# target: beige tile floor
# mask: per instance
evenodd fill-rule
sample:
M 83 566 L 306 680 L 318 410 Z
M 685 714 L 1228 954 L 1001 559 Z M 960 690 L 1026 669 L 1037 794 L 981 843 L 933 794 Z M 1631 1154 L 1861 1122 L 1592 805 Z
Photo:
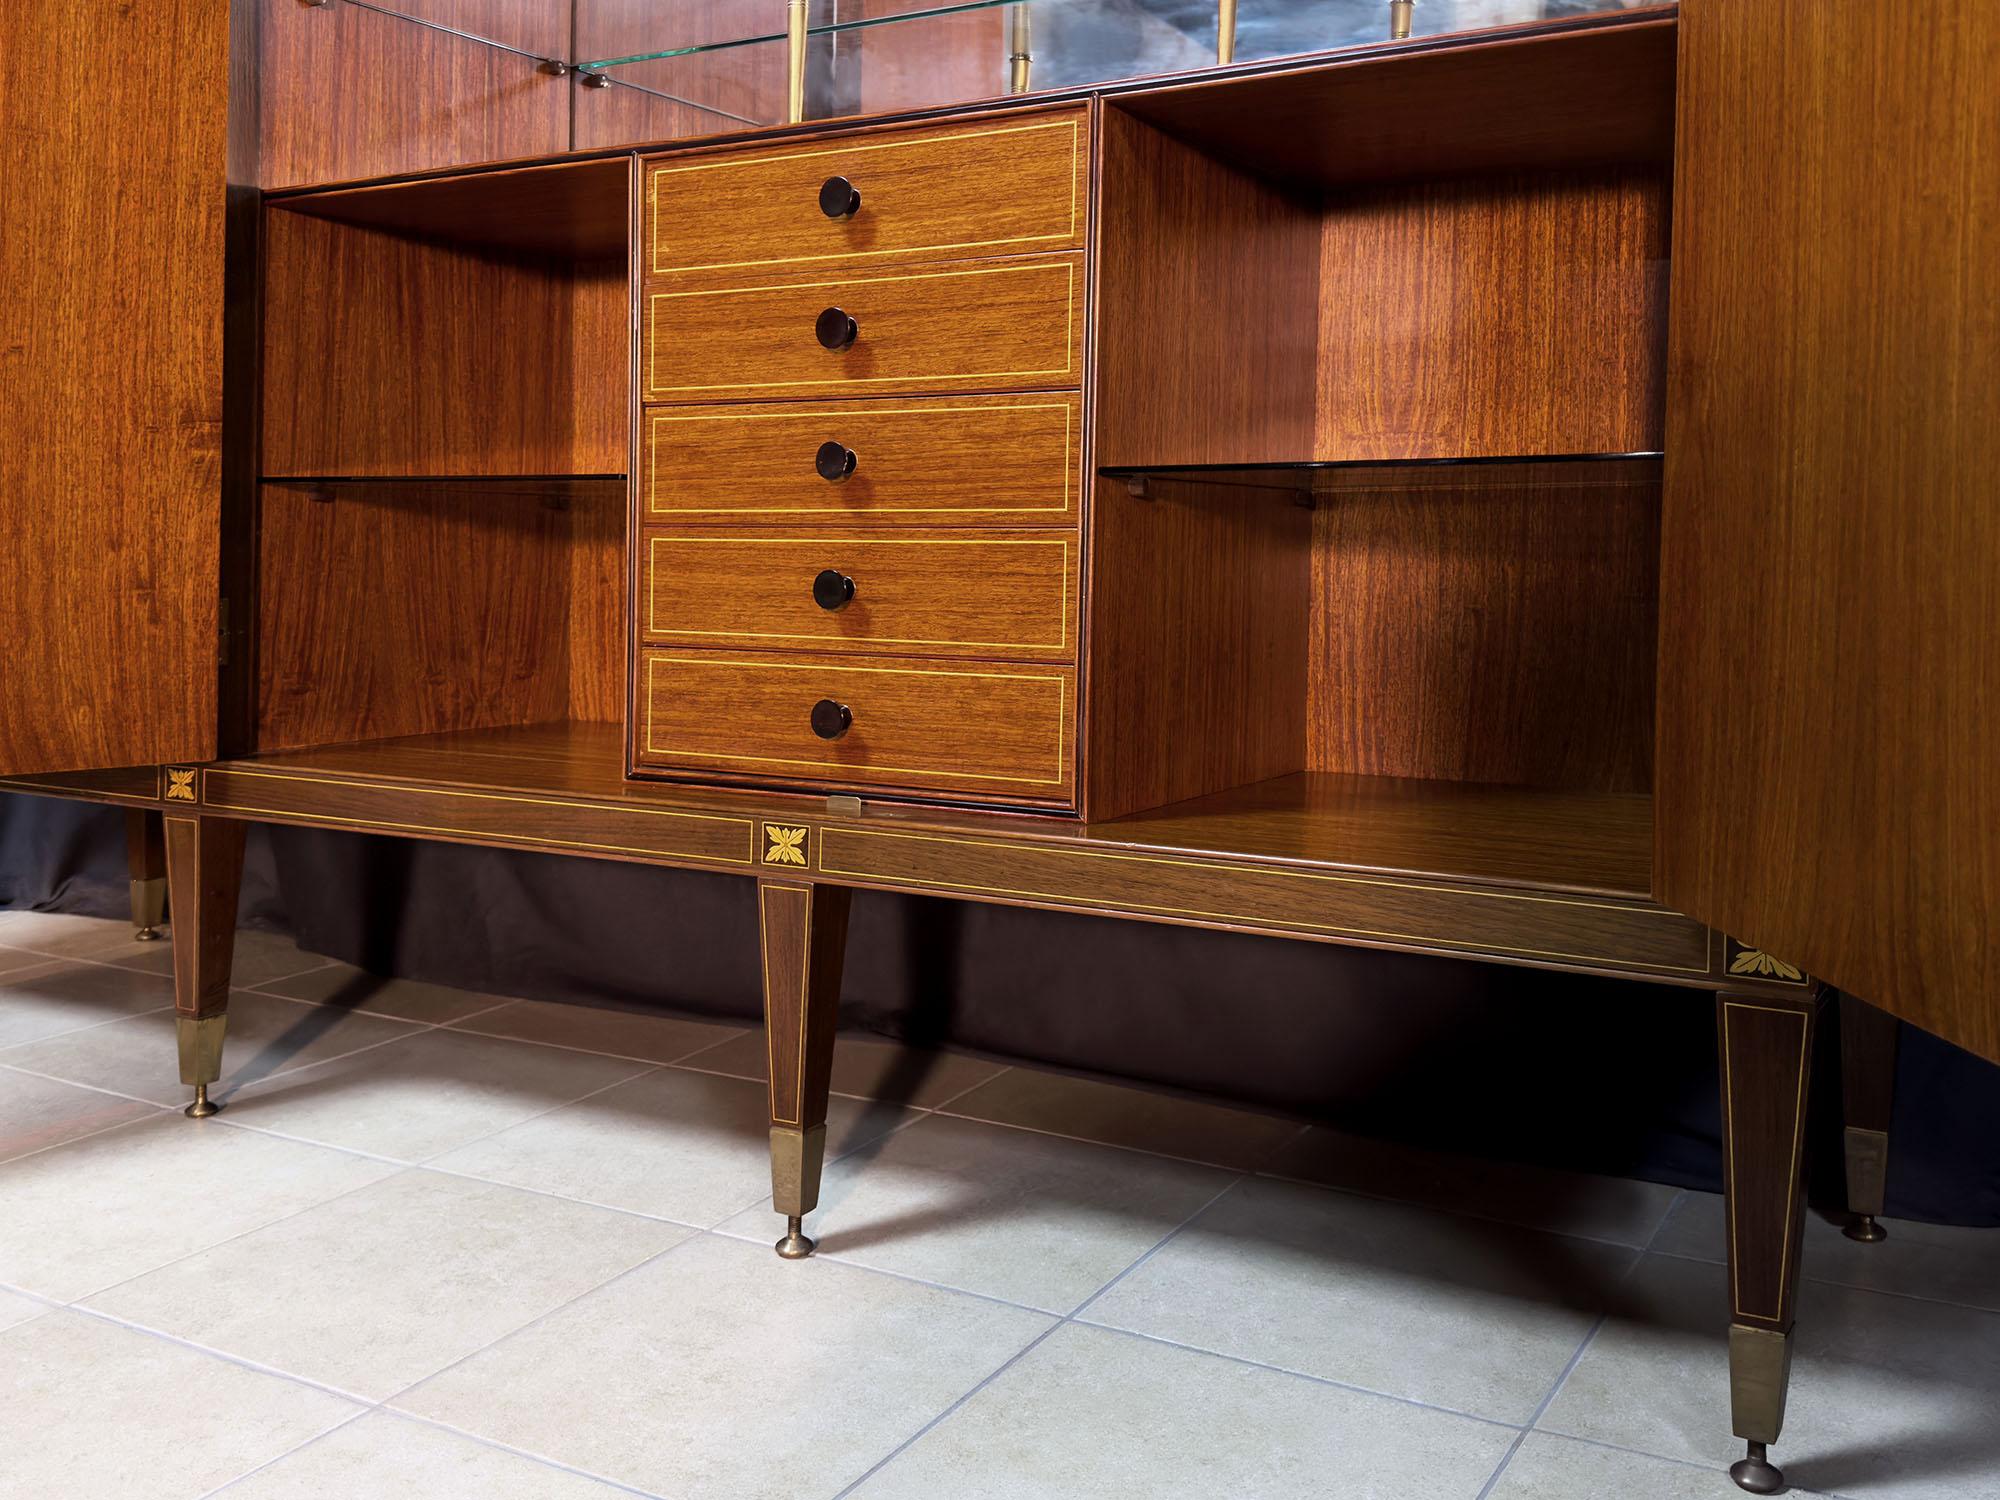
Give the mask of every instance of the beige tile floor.
M 178 1114 L 165 945 L 137 946 L 121 923 L 0 913 L 0 1496 L 575 1500 L 635 1494 L 673 1500 L 1044 1500 L 1161 1495 L 1257 1500 L 1730 1500 L 1719 1202 L 1705 1195 L 1394 1148 L 1214 1104 L 843 1037 L 816 1259 L 788 1265 L 770 1253 L 760 1038 L 741 1027 L 483 996 L 361 974 L 263 934 L 244 934 L 219 1117 L 195 1123 Z M 2000 1497 L 2000 1234 L 1895 1224 L 1887 1244 L 1859 1247 L 1812 1224 L 1784 1462 L 1800 1496 Z

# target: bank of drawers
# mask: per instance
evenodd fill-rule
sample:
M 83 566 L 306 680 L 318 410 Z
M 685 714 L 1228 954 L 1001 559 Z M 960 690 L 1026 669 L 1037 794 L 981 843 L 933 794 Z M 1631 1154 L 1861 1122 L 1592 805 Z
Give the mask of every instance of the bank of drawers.
M 1062 110 L 649 162 L 641 327 L 642 457 L 634 743 L 636 770 L 991 802 L 1073 805 L 1078 650 L 1087 143 L 1085 110 Z

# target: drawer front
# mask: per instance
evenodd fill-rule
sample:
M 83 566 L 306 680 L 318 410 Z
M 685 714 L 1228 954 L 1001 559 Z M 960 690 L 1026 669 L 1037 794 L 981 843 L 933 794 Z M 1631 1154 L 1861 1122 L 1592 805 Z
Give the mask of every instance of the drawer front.
M 662 401 L 719 400 L 946 389 L 1074 387 L 1080 384 L 1082 267 L 1080 254 L 1060 257 L 971 263 L 959 267 L 649 293 L 644 346 L 648 399 Z M 817 336 L 823 318 L 831 328 L 842 315 L 854 321 L 853 341 L 832 350 Z
M 965 663 L 757 657 L 726 652 L 660 651 L 643 653 L 638 758 L 640 767 L 721 774 L 784 783 L 824 783 L 962 793 L 972 800 L 1070 804 L 1073 782 L 1074 671 L 1067 667 L 1010 667 Z M 846 729 L 831 739 L 814 732 L 815 708 L 823 703 L 824 727 L 838 728 L 838 707 L 850 715 Z
M 648 164 L 647 205 L 651 249 L 648 270 L 655 275 L 717 273 L 803 262 L 829 268 L 902 258 L 970 258 L 1082 248 L 1085 222 L 1087 150 L 1084 110 L 1061 112 L 698 157 L 663 158 Z M 820 203 L 825 188 L 829 207 L 841 207 L 837 178 L 860 195 L 853 212 L 831 218 Z
M 702 536 L 650 531 L 645 538 L 646 586 L 643 622 L 647 640 L 682 645 L 994 656 L 1019 659 L 1074 660 L 1077 537 L 1064 533 L 978 534 L 922 538 Z
M 772 520 L 819 517 L 847 522 L 916 520 L 928 525 L 1076 525 L 1082 400 L 1075 392 L 1042 395 L 874 400 L 717 407 L 654 408 L 647 411 L 646 506 L 653 518 Z M 851 470 L 845 478 L 825 479 L 815 467 L 821 448 L 830 443 L 829 471 L 837 475 L 851 453 Z

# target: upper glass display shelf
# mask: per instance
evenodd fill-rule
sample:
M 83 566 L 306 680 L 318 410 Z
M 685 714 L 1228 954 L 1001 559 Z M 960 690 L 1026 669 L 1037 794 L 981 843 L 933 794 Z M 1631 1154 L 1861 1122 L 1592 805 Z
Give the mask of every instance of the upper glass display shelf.
M 593 40 L 626 42 L 623 52 L 577 63 L 578 70 L 666 95 L 717 117 L 719 127 L 901 111 L 1186 72 L 1218 65 L 1321 53 L 1403 37 L 1425 37 L 1640 8 L 1657 0 L 717 0 L 637 6 L 621 0 L 618 25 L 592 26 Z

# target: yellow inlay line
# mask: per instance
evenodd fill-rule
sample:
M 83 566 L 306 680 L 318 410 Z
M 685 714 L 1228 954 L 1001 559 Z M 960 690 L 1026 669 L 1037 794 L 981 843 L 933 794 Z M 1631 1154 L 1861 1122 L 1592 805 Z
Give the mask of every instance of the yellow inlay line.
M 816 506 L 688 506 L 661 503 L 658 471 L 660 440 L 658 428 L 663 423 L 696 423 L 723 424 L 745 421 L 785 421 L 810 422 L 815 419 L 907 415 L 948 415 L 998 411 L 1013 412 L 1062 411 L 1063 419 L 1062 503 L 1058 506 L 1036 505 L 1006 506 L 921 506 L 887 503 L 871 514 L 895 516 L 926 514 L 982 515 L 1067 514 L 1072 507 L 1075 463 L 1074 416 L 1077 400 L 1053 402 L 1015 402 L 1002 399 L 980 404 L 858 410 L 853 407 L 826 407 L 816 411 L 772 413 L 754 412 L 719 414 L 708 411 L 687 415 L 651 413 L 648 449 L 648 513 L 652 515 L 775 515 L 844 513 L 858 508 L 839 503 L 847 497 L 835 489 L 828 494 L 831 504 Z
M 717 863 L 755 865 L 756 826 L 754 820 L 719 814 L 701 814 L 612 803 L 549 799 L 506 793 L 477 792 L 250 770 L 224 766 L 203 771 L 203 802 L 227 810 L 306 818 L 316 821 L 411 832 L 496 838 L 508 842 L 691 859 Z M 725 828 L 740 827 L 749 835 L 750 852 L 740 859 L 726 855 L 674 851 L 660 848 L 547 838 L 454 825 L 428 825 L 373 818 L 356 818 L 290 808 L 257 806 L 245 801 L 216 801 L 210 784 L 217 775 L 369 791 L 471 799 L 478 802 L 520 804 L 608 814 L 624 813 L 709 823 Z
M 654 652 L 647 657 L 646 754 L 689 762 L 736 762 L 767 765 L 811 767 L 822 772 L 876 772 L 950 782 L 973 780 L 1028 785 L 1061 785 L 1068 779 L 1065 770 L 1065 723 L 1070 704 L 1069 681 L 1063 676 L 1024 671 L 978 671 L 761 662 L 724 659 L 673 657 Z M 1057 692 L 1055 775 L 1046 778 L 952 770 L 945 771 L 820 759 L 810 760 L 765 756 L 730 755 L 717 752 L 665 749 L 657 746 L 653 711 L 659 694 L 656 681 L 657 668 L 669 665 L 746 668 L 751 670 L 808 672 L 818 674 L 863 674 L 964 677 L 1055 685 Z
M 1070 574 L 1068 538 L 927 538 L 844 536 L 834 535 L 822 538 L 649 536 L 648 572 L 656 575 L 659 567 L 657 550 L 661 545 L 736 546 L 784 545 L 823 548 L 905 546 L 1059 547 L 1059 640 L 1053 643 L 1024 640 L 1000 641 L 974 641 L 945 638 L 899 638 L 870 633 L 858 636 L 735 629 L 696 629 L 661 626 L 658 619 L 659 584 L 650 576 L 647 589 L 648 635 L 665 638 L 690 637 L 820 642 L 852 647 L 864 644 L 959 647 L 996 650 L 1066 651 L 1070 646 L 1067 589 Z
M 1070 375 L 1075 351 L 1075 266 L 1072 258 L 1061 261 L 1031 261 L 897 275 L 842 278 L 838 280 L 651 293 L 648 304 L 647 375 L 649 396 L 674 395 L 694 392 L 831 386 L 836 388 L 891 383 L 961 381 Z M 792 291 L 832 287 L 872 285 L 891 282 L 1051 271 L 1059 268 L 1064 272 L 1066 321 L 1061 366 L 984 370 L 955 374 L 915 372 L 876 376 L 832 375 L 817 378 L 774 381 L 749 381 L 680 385 L 659 385 L 656 372 L 659 355 L 657 324 L 660 303 L 665 300 Z
M 649 205 L 652 233 L 652 274 L 661 275 L 755 266 L 916 254 L 939 254 L 952 251 L 1073 238 L 1077 232 L 1078 133 L 1082 121 L 1072 115 L 1064 119 L 923 137 L 836 144 L 815 150 L 769 155 L 739 155 L 724 159 L 654 167 L 649 174 Z M 1072 133 L 1067 174 L 1070 196 L 1067 228 L 1057 233 L 1024 234 L 981 240 L 915 244 L 887 249 L 845 249 L 827 253 L 781 256 L 749 261 L 662 264 L 663 237 L 659 225 L 660 178 L 715 170 L 754 170 L 787 162 L 870 152 L 946 147 L 961 141 L 1066 129 Z
M 1234 875 L 1269 875 L 1283 879 L 1551 905 L 1564 908 L 1613 911 L 1627 916 L 1660 918 L 1676 924 L 1686 919 L 1661 909 L 1553 895 L 1536 895 L 1391 880 L 1378 877 L 1328 874 L 1266 866 L 1169 857 L 845 827 L 829 824 L 821 827 L 819 861 L 821 873 L 1012 896 L 1067 905 L 1092 904 L 1091 899 L 1073 894 L 954 882 L 923 875 L 900 876 L 877 870 L 840 869 L 827 864 L 828 842 L 835 835 L 936 843 L 961 848 L 988 848 L 1014 853 L 1048 854 Z M 1261 916 L 1253 914 L 1120 901 L 1122 909 L 1259 926 L 1284 926 L 1356 936 L 1589 963 L 1603 963 L 1666 972 L 1706 974 L 1708 963 L 1694 966 L 1502 945 Z

